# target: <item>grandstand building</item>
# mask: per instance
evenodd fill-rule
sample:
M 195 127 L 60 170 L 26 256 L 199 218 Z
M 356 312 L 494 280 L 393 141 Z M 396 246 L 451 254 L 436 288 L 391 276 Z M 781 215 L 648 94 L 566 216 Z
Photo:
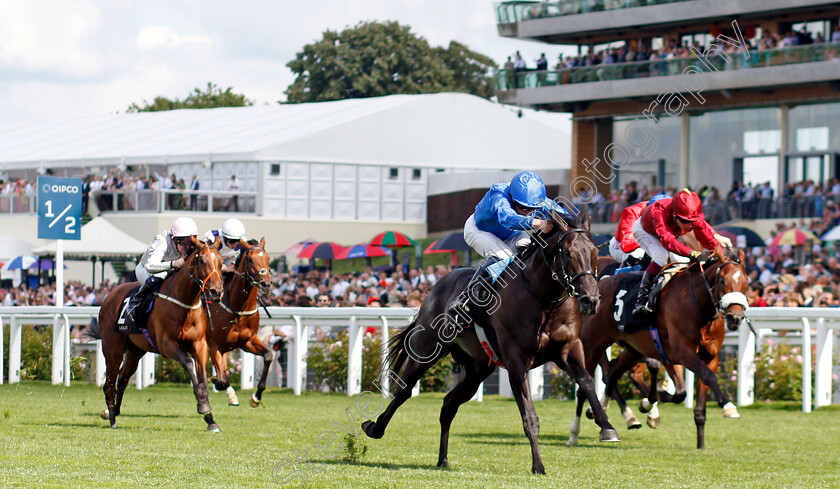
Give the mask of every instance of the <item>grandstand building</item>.
M 495 4 L 499 35 L 544 43 L 549 59 L 557 60 L 553 45 L 574 45 L 579 55 L 555 61 L 544 71 L 505 69 L 496 74 L 497 93 L 501 102 L 547 110 L 573 113 L 572 174 L 577 188 L 591 181 L 603 192 L 619 189 L 632 180 L 648 186 L 715 186 L 724 197 L 735 181 L 756 184 L 769 182 L 778 199 L 787 184 L 808 180 L 825 185 L 840 172 L 840 3 L 821 0 L 563 0 L 542 2 L 512 1 Z

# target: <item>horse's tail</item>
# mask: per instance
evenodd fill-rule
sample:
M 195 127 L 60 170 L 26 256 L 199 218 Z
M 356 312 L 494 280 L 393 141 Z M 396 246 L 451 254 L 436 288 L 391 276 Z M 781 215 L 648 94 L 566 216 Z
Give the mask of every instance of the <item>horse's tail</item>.
M 392 372 L 397 373 L 400 368 L 405 362 L 408 356 L 408 355 L 405 343 L 406 339 L 416 326 L 417 322 L 416 319 L 405 328 L 389 340 L 388 345 L 388 353 L 387 357 L 389 368 Z
M 101 337 L 99 326 L 99 322 L 97 317 L 93 317 L 88 327 L 82 335 L 98 341 Z

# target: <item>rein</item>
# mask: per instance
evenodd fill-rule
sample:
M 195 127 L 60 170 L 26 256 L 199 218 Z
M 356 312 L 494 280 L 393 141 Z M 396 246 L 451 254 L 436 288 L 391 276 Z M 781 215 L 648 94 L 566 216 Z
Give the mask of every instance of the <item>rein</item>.
M 702 281 L 710 298 L 711 302 L 716 308 L 712 320 L 719 318 L 723 312 L 723 310 L 731 304 L 736 303 L 742 304 L 745 310 L 748 307 L 737 297 L 728 304 L 726 304 L 723 295 L 719 301 L 715 301 L 715 291 L 717 288 L 719 278 L 722 270 L 728 265 L 741 266 L 737 261 L 727 261 L 719 265 L 715 272 L 712 287 L 705 278 L 705 272 L 703 269 L 703 264 L 699 263 L 700 270 L 704 277 Z M 696 296 L 693 283 L 693 276 L 689 277 L 689 287 L 693 301 L 697 307 L 702 309 Z M 743 295 L 739 293 L 737 295 Z
M 242 291 L 248 293 L 255 287 L 261 291 L 260 282 L 257 277 L 250 273 L 241 273 L 238 269 L 233 273 L 242 279 L 246 283 L 246 287 Z M 257 313 L 260 307 L 259 300 L 259 296 L 257 296 L 257 306 L 252 309 L 239 311 L 234 310 L 230 305 L 224 303 L 224 299 L 219 302 L 219 306 L 226 311 L 234 316 L 243 317 L 251 316 Z M 265 248 L 258 246 L 253 246 L 243 255 L 241 257 L 242 263 L 247 258 L 247 254 L 254 250 L 259 250 L 265 252 Z M 268 274 L 267 269 L 264 269 L 257 273 L 259 275 Z M 230 294 L 224 294 L 229 297 L 230 297 Z
M 559 253 L 555 254 L 551 264 L 543 247 L 538 245 L 545 262 L 551 273 L 552 280 L 560 284 L 568 295 L 552 302 L 564 301 L 569 297 L 578 297 L 579 294 L 573 283 L 577 280 L 587 275 L 591 275 L 597 278 L 593 271 L 587 270 L 580 272 L 573 276 L 569 276 L 566 266 L 566 257 L 569 256 L 569 251 L 563 247 L 563 242 L 567 236 L 573 233 L 588 233 L 587 229 L 579 228 L 572 228 L 562 233 L 558 241 Z M 562 255 L 560 261 L 560 270 L 562 277 L 558 274 L 557 255 Z

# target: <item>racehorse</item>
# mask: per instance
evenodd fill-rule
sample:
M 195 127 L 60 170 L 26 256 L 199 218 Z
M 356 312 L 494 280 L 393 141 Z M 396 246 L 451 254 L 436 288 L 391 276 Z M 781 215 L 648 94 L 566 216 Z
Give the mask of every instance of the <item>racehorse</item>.
M 102 412 L 102 417 L 109 419 L 112 428 L 116 428 L 116 416 L 120 414 L 120 407 L 124 392 L 142 357 L 146 352 L 158 350 L 165 357 L 177 359 L 190 376 L 197 402 L 197 412 L 204 415 L 209 431 L 220 431 L 213 418 L 209 402 L 206 374 L 207 344 L 205 336 L 206 324 L 202 302 L 219 300 L 222 293 L 222 282 L 220 274 L 222 259 L 218 251 L 219 239 L 211 247 L 193 237 L 193 248 L 187 255 L 185 264 L 162 283 L 153 307 L 146 319 L 148 337 L 143 334 L 124 334 L 117 331 L 116 326 L 120 313 L 125 314 L 121 307 L 127 300 L 127 294 L 138 286 L 137 282 L 118 285 L 108 295 L 100 308 L 99 325 L 106 365 L 106 379 L 104 387 L 107 409 Z M 190 357 L 195 360 L 195 367 Z
M 531 399 L 528 371 L 551 360 L 569 373 L 595 408 L 595 420 L 601 428 L 601 441 L 620 441 L 597 400 L 592 379 L 584 367 L 583 346 L 579 337 L 581 314 L 594 314 L 599 302 L 595 265 L 597 249 L 589 233 L 590 218 L 570 224 L 554 214 L 554 228 L 547 233 L 534 234 L 532 243 L 522 254 L 515 273 L 505 275 L 505 282 L 497 281 L 491 288 L 490 303 L 472 317 L 473 324 L 458 332 L 447 314 L 448 305 L 464 290 L 475 270 L 461 269 L 448 274 L 436 284 L 422 305 L 415 320 L 391 340 L 389 356 L 391 372 L 398 380 L 393 399 L 376 420 L 363 423 L 362 428 L 370 438 L 381 438 L 395 411 L 410 397 L 412 387 L 435 362 L 448 353 L 461 365 L 463 373 L 456 386 L 445 397 L 440 416 L 441 431 L 438 466 L 448 467 L 448 440 L 451 423 L 460 405 L 469 400 L 481 384 L 496 368 L 488 359 L 498 355 L 499 362 L 507 368 L 513 392 L 531 448 L 533 473 L 545 474 L 538 446 L 539 421 Z M 483 326 L 488 342 L 483 346 L 476 331 L 476 324 Z
M 716 254 L 690 266 L 674 276 L 661 292 L 658 308 L 652 317 L 661 345 L 661 354 L 651 333 L 645 330 L 618 334 L 613 309 L 614 298 L 621 276 L 608 277 L 598 283 L 603 299 L 595 315 L 585 318 L 581 332 L 587 360 L 587 370 L 592 373 L 601 351 L 617 340 L 626 347 L 610 370 L 606 384 L 607 393 L 616 394 L 615 382 L 627 370 L 644 357 L 662 357 L 666 363 L 681 364 L 697 375 L 697 401 L 694 412 L 697 435 L 697 449 L 705 448 L 704 434 L 707 392 L 710 387 L 727 418 L 739 418 L 737 409 L 717 383 L 718 354 L 724 339 L 725 329 L 737 330 L 743 321 L 747 302 L 745 294 L 748 284 L 743 252 L 739 250 L 728 255 L 719 250 Z M 570 445 L 576 444 L 584 398 L 578 396 L 576 416 L 570 427 Z M 678 392 L 685 392 L 682 377 L 673 375 Z M 649 395 L 657 395 L 655 387 Z
M 253 354 L 262 356 L 265 360 L 257 391 L 251 395 L 249 402 L 252 407 L 258 407 L 266 384 L 266 378 L 273 360 L 272 352 L 265 347 L 257 335 L 260 323 L 258 309 L 258 292 L 268 292 L 271 285 L 270 260 L 265 250 L 265 237 L 258 242 L 254 239 L 248 242 L 240 240 L 241 251 L 235 264 L 236 270 L 231 278 L 225 284 L 222 300 L 209 306 L 212 327 L 207 337 L 211 360 L 216 369 L 217 377 L 213 382 L 216 389 L 222 391 L 230 387 L 227 371 L 227 353 L 238 348 Z M 229 395 L 229 404 L 234 405 L 240 404 L 231 388 Z

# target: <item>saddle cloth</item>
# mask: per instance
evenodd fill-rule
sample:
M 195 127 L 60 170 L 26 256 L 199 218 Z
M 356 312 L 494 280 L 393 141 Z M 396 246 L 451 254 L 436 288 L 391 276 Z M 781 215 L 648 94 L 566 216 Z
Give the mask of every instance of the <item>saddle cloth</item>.
M 116 328 L 117 332 L 125 334 L 144 334 L 145 329 L 145 317 L 151 310 L 153 305 L 155 294 L 150 292 L 140 305 L 138 305 L 133 317 L 127 314 L 126 308 L 130 299 L 136 294 L 140 287 L 139 284 L 127 294 L 120 307 L 116 324 Z
M 613 319 L 617 322 L 623 324 L 625 332 L 630 333 L 642 330 L 649 330 L 653 324 L 653 316 L 638 318 L 632 315 L 639 291 L 643 272 L 630 272 L 622 274 L 614 296 L 613 305 Z M 659 294 L 664 287 L 677 273 L 688 267 L 684 264 L 677 264 L 666 267 L 655 280 L 651 293 L 653 308 L 656 308 Z

